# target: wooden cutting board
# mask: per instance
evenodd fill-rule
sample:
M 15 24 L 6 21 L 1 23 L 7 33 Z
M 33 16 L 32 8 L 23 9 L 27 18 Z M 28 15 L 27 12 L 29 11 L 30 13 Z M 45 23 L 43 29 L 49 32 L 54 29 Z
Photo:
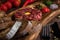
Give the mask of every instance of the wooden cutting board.
M 37 38 L 43 27 L 44 26 L 48 23 L 55 17 L 60 14 L 60 9 L 57 10 L 52 12 L 44 15 L 41 21 L 38 21 L 36 27 L 34 21 L 33 23 L 34 25 L 31 30 L 30 29 L 28 33 L 30 34 L 27 36 L 26 36 L 24 40 L 35 40 Z M 10 13 L 7 15 L 11 17 L 15 12 L 17 12 L 19 10 L 23 9 L 24 8 L 32 8 L 36 5 L 41 3 L 39 2 L 35 2 L 37 3 L 34 3 L 30 5 L 29 5 L 26 7 L 21 8 L 11 12 L 12 13 Z M 22 29 L 23 31 L 23 28 Z
M 43 27 L 44 26 L 48 23 L 55 17 L 60 14 L 60 9 L 58 9 L 54 11 L 51 11 L 51 13 L 45 14 L 42 19 L 43 20 L 39 21 L 37 25 L 33 27 L 34 28 L 29 31 L 29 35 L 24 39 L 27 40 L 35 40 L 41 31 Z M 31 5 L 29 5 L 26 7 L 21 8 L 10 13 L 9 16 L 12 16 L 14 13 L 15 12 L 24 8 L 32 8 L 36 5 L 41 3 L 39 2 L 37 2 Z M 35 24 L 35 23 L 34 22 L 34 24 Z M 23 29 L 22 28 L 22 30 L 23 30 Z M 35 29 L 35 30 L 34 31 L 34 29 Z

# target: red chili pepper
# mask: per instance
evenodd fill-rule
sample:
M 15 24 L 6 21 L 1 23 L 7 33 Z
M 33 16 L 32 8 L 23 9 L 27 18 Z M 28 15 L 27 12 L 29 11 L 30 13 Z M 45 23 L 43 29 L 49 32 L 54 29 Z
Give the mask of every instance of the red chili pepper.
M 26 0 L 26 1 L 23 6 L 24 7 L 30 3 L 34 2 L 36 0 Z

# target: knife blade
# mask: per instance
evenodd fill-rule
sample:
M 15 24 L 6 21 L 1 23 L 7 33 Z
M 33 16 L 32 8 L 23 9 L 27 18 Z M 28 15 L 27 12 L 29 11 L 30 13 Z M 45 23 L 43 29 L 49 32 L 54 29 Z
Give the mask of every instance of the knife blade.
M 7 33 L 6 38 L 9 39 L 13 38 L 13 37 L 21 26 L 22 22 L 16 21 L 15 23 L 9 32 Z

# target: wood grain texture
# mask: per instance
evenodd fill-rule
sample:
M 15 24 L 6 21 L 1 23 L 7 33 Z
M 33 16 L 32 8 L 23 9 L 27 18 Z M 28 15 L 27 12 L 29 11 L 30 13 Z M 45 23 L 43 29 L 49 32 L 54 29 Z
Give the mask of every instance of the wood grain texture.
M 60 14 L 60 9 L 59 9 L 55 11 L 54 11 L 51 13 L 45 15 L 42 19 L 39 24 L 33 27 L 34 28 L 30 30 L 29 33 L 29 35 L 23 40 L 35 40 L 38 36 L 41 31 L 43 26 L 47 25 L 47 23 L 48 23 L 55 17 Z M 15 12 L 21 9 L 22 8 L 19 9 L 14 11 L 10 13 L 9 15 L 12 16 L 10 15 L 14 14 L 14 12 Z M 34 7 L 34 5 L 29 5 L 31 6 L 26 6 L 29 7 Z M 40 4 L 39 2 L 38 4 Z M 35 2 L 35 4 L 36 4 L 36 3 Z M 35 30 L 36 29 L 38 30 Z
M 42 19 L 42 20 L 37 22 L 37 25 L 35 25 L 34 21 L 33 24 L 34 25 L 32 29 L 31 30 L 30 29 L 28 33 L 30 34 L 22 40 L 36 40 L 36 39 L 41 31 L 43 27 L 44 26 L 48 24 L 46 23 L 48 23 L 54 18 L 58 15 L 60 14 L 60 9 L 59 9 L 55 11 L 54 11 L 51 13 L 45 15 Z M 19 8 L 21 9 L 18 9 L 8 14 L 10 17 L 17 11 L 23 9 L 23 8 Z M 33 4 L 26 7 L 28 8 L 30 7 L 33 8 L 31 7 L 35 7 L 33 6 L 37 4 L 40 4 L 40 2 L 36 2 L 35 4 L 34 2 L 34 5 Z M 25 8 L 26 8 L 25 6 L 24 9 Z M 22 28 L 22 30 L 23 30 L 23 29 Z M 19 32 L 20 32 L 20 31 L 19 30 Z
M 44 26 L 48 23 L 55 17 L 60 14 L 60 9 L 58 10 L 57 10 L 47 15 L 40 23 L 41 25 L 42 23 L 42 27 L 40 24 L 40 30 L 39 28 L 40 31 L 38 31 L 29 35 L 30 36 L 27 36 L 25 40 L 35 40 L 38 36 L 42 28 Z

